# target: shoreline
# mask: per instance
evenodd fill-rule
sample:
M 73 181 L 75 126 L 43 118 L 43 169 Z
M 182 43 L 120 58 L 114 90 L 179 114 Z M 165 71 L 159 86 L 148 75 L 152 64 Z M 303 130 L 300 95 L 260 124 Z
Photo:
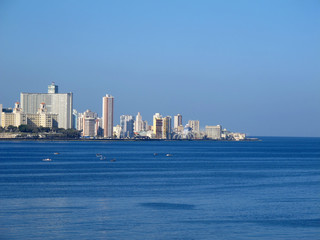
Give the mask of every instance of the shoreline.
M 69 141 L 90 142 L 103 142 L 103 141 L 107 142 L 111 141 L 118 142 L 116 141 L 123 142 L 148 142 L 148 141 L 152 142 L 156 142 L 171 141 L 169 142 L 178 141 L 197 141 L 197 142 L 201 141 L 208 142 L 206 141 L 223 142 L 239 142 L 258 141 L 262 141 L 261 139 L 257 138 L 249 138 L 242 140 L 234 140 L 214 139 L 67 139 L 69 138 L 63 139 L 50 139 L 40 138 L 36 139 L 28 138 L 0 138 L 0 142 L 3 141 Z

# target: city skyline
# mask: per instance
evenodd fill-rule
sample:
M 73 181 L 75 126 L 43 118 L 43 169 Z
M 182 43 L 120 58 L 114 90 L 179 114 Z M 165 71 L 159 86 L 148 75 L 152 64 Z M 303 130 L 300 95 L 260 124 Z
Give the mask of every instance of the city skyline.
M 200 3 L 182 1 L 157 3 L 153 2 L 119 2 L 97 1 L 90 3 L 83 1 L 49 2 L 37 1 L 28 2 L 18 1 L 1 1 L 0 12 L 2 19 L 0 26 L 0 49 L 2 53 L 0 59 L 1 73 L 0 103 L 5 107 L 12 107 L 18 100 L 20 92 L 45 92 L 45 87 L 51 82 L 56 82 L 61 92 L 73 92 L 73 108 L 83 112 L 89 109 L 102 116 L 101 97 L 108 93 L 115 96 L 114 117 L 116 123 L 121 115 L 135 115 L 139 112 L 151 124 L 154 113 L 158 112 L 166 116 L 174 116 L 178 113 L 182 114 L 184 121 L 198 119 L 202 128 L 211 124 L 227 126 L 229 130 L 244 132 L 251 136 L 320 136 L 320 96 L 319 92 L 320 86 L 320 50 L 318 44 L 320 37 L 319 1 L 258 1 L 204 1 Z

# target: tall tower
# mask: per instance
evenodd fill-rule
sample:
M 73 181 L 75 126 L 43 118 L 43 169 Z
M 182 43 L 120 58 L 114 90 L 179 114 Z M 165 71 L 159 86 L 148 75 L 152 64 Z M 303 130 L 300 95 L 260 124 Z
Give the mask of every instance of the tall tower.
M 172 129 L 171 120 L 171 116 L 168 116 L 163 118 L 162 133 L 162 138 L 165 139 L 171 139 L 171 127 Z
M 113 137 L 113 117 L 114 101 L 114 97 L 108 94 L 107 93 L 105 97 L 103 97 L 103 107 L 102 111 L 103 115 L 103 125 L 104 137 L 107 138 Z
M 136 121 L 134 123 L 134 130 L 135 132 L 139 132 L 143 130 L 143 124 L 142 117 L 140 113 L 139 111 L 136 117 Z
M 179 126 L 182 126 L 182 115 L 178 114 L 175 116 L 174 117 L 174 127 L 175 131 Z
M 157 127 L 157 119 L 161 119 L 162 121 L 162 115 L 161 117 L 160 113 L 157 113 L 153 115 L 153 133 L 156 134 L 157 130 L 156 131 Z

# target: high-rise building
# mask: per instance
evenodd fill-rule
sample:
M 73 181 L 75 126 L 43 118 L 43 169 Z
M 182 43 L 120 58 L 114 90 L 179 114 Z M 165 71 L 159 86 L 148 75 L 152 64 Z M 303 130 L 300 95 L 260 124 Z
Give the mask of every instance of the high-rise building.
M 102 108 L 103 116 L 103 132 L 104 132 L 103 136 L 106 138 L 112 138 L 113 136 L 113 121 L 114 103 L 114 97 L 108 94 L 107 93 L 105 97 L 103 97 L 103 110 Z
M 155 118 L 154 123 L 154 134 L 156 139 L 162 139 L 163 135 L 163 118 Z
M 221 125 L 216 125 L 218 126 L 206 126 L 205 129 L 206 134 L 208 138 L 213 139 L 221 139 L 221 132 L 222 128 Z
M 143 130 L 144 130 L 143 124 L 144 125 L 141 114 L 140 113 L 139 111 L 136 117 L 136 120 L 134 124 L 134 130 L 135 132 L 139 132 Z
M 197 133 L 201 132 L 200 131 L 200 129 L 199 120 L 189 120 L 188 123 L 189 126 L 192 130 L 192 132 Z
M 181 126 L 182 126 L 182 115 L 178 114 L 175 116 L 174 117 L 174 130 L 177 131 L 178 127 Z
M 120 137 L 123 138 L 132 138 L 134 135 L 134 131 L 133 133 L 134 127 L 134 123 L 133 116 L 129 115 L 121 115 L 120 118 L 120 124 L 121 130 Z
M 72 116 L 72 125 L 74 129 L 77 129 L 78 121 L 77 123 L 78 119 L 78 113 L 76 109 L 73 109 Z
M 97 130 L 96 121 L 98 117 L 98 114 L 89 110 L 85 110 L 87 111 L 83 113 L 82 118 L 83 124 L 82 122 L 83 129 L 82 136 L 91 137 L 97 136 Z
M 156 136 L 156 128 L 157 130 L 156 125 L 156 121 L 157 119 L 161 119 L 162 122 L 162 117 L 160 113 L 157 113 L 153 115 L 153 132 Z
M 143 131 L 148 131 L 149 130 L 149 126 L 147 121 L 145 121 L 147 120 L 143 121 Z
M 46 104 L 47 112 L 50 114 L 57 114 L 58 120 L 57 120 L 59 128 L 63 128 L 67 129 L 73 127 L 72 115 L 73 107 L 73 93 L 68 93 L 58 94 L 58 87 L 53 83 L 48 86 L 48 93 L 21 93 L 20 95 L 21 107 L 24 113 L 29 114 L 36 114 L 39 106 L 42 102 Z
M 162 127 L 162 138 L 165 139 L 171 139 L 172 127 L 171 121 L 171 117 L 169 116 L 163 118 Z

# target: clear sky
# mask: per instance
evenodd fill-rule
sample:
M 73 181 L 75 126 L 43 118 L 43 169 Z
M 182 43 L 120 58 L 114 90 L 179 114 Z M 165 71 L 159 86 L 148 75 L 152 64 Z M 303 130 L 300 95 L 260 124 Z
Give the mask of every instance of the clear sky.
M 58 86 L 61 93 L 74 92 L 74 108 L 81 112 L 90 109 L 101 116 L 102 106 L 102 97 L 107 93 L 115 96 L 115 123 L 119 122 L 120 115 L 125 114 L 137 115 L 138 110 L 149 123 L 154 113 L 158 112 L 164 115 L 182 114 L 184 124 L 188 119 L 199 120 L 201 127 L 219 124 L 232 131 L 241 131 L 253 136 L 320 136 L 320 0 L 314 0 L 206 0 L 192 1 L 184 0 L 142 1 L 138 0 L 108 1 L 84 1 L 0 0 L 0 102 L 6 107 L 13 107 L 15 101 L 19 100 L 21 92 L 47 92 L 47 87 L 53 80 Z

